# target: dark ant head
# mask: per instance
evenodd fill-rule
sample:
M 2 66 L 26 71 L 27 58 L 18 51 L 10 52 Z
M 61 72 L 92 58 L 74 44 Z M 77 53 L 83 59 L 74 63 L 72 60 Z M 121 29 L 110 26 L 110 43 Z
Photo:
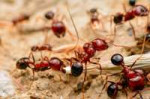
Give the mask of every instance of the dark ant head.
M 94 55 L 96 51 L 94 48 L 92 43 L 85 43 L 83 46 L 83 48 L 86 54 L 87 52 L 88 56 L 92 56 L 90 57 L 94 56 Z
M 135 6 L 136 0 L 129 0 L 129 4 L 132 6 Z
M 117 65 L 122 65 L 124 61 L 124 59 L 122 55 L 120 54 L 114 54 L 111 58 L 111 60 L 112 64 Z
M 90 11 L 91 14 L 96 13 L 97 13 L 97 8 L 91 8 Z
M 118 92 L 118 85 L 116 83 L 112 82 L 111 83 L 108 87 L 107 89 L 107 93 L 109 97 L 116 97 L 116 96 Z
M 54 15 L 54 12 L 53 11 L 49 11 L 45 13 L 45 18 L 50 20 L 53 19 Z
M 81 75 L 83 71 L 83 66 L 80 62 L 77 62 L 73 63 L 71 67 L 71 71 L 72 75 L 76 77 Z
M 107 43 L 103 40 L 98 38 L 96 40 L 95 38 L 92 42 L 93 47 L 98 51 L 101 51 L 107 49 L 108 47 Z
M 31 48 L 31 51 L 37 51 L 39 47 L 35 45 L 36 46 L 32 46 Z
M 61 21 L 54 21 L 52 24 L 52 28 L 51 26 L 52 30 L 56 36 L 60 38 L 61 36 L 64 37 L 65 36 L 66 28 L 63 22 Z
M 24 57 L 22 58 L 21 58 L 17 61 L 16 66 L 18 69 L 26 69 L 29 65 L 29 58 L 28 57 Z
M 149 13 L 149 11 L 145 6 L 141 5 L 135 5 L 133 9 L 133 10 L 135 14 L 135 15 L 140 16 L 147 16 Z
M 124 15 L 121 13 L 117 13 L 114 17 L 113 21 L 114 21 L 115 24 L 118 24 L 122 22 L 123 20 Z
M 61 70 L 63 63 L 60 59 L 56 57 L 52 57 L 49 61 L 49 64 L 52 69 L 59 71 Z

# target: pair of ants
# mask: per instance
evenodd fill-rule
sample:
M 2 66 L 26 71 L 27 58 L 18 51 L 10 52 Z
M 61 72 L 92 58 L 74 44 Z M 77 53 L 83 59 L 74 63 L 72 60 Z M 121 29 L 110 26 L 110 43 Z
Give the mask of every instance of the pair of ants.
M 101 93 L 102 95 L 102 92 L 106 86 L 108 82 L 110 83 L 107 88 L 107 93 L 110 98 L 115 99 L 116 99 L 118 92 L 118 91 L 123 90 L 121 91 L 125 92 L 126 96 L 128 95 L 127 90 L 128 89 L 129 89 L 133 92 L 137 92 L 136 93 L 132 98 L 133 98 L 138 94 L 140 95 L 140 99 L 144 99 L 141 94 L 140 92 L 145 88 L 146 84 L 147 80 L 148 81 L 146 77 L 147 74 L 146 73 L 143 69 L 137 68 L 139 69 L 133 69 L 133 67 L 138 59 L 131 65 L 131 67 L 126 66 L 124 63 L 124 59 L 122 55 L 117 53 L 118 54 L 114 54 L 111 58 L 111 61 L 113 65 L 119 66 L 123 67 L 122 68 L 121 72 L 112 74 L 106 77 L 107 80 L 109 76 L 120 75 L 121 77 L 119 81 L 115 82 L 111 81 L 106 81 L 106 82 L 103 87 Z

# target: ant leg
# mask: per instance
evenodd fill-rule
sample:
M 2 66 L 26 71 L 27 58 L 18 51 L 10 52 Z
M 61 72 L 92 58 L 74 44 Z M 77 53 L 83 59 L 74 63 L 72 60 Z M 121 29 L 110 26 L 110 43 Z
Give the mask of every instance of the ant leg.
M 90 60 L 90 63 L 94 64 L 99 65 L 100 72 L 100 76 L 102 73 L 102 68 L 101 64 L 95 62 L 91 62 Z
M 134 38 L 136 41 L 137 37 L 136 39 L 136 33 L 133 25 L 129 20 L 129 23 L 132 29 Z
M 68 30 L 66 31 L 69 35 L 74 42 L 76 39 L 77 39 L 70 30 L 66 29 Z
M 142 53 L 144 52 L 144 51 L 146 39 L 146 35 L 145 34 L 143 41 L 142 47 L 141 54 L 133 63 L 131 66 L 131 69 L 136 63 L 143 55 Z
M 49 30 L 45 30 L 44 33 L 45 33 L 44 44 L 47 44 L 49 38 L 48 31 Z
M 139 93 L 140 99 L 145 99 L 141 96 L 143 95 L 138 91 L 135 93 L 136 94 L 132 96 L 132 98 L 136 97 Z
M 118 72 L 110 75 L 106 75 L 106 81 L 102 88 L 102 89 L 99 96 L 97 97 L 100 97 L 108 82 L 112 83 L 111 82 L 113 81 L 108 81 L 108 77 L 110 76 L 114 76 L 119 74 L 123 72 Z

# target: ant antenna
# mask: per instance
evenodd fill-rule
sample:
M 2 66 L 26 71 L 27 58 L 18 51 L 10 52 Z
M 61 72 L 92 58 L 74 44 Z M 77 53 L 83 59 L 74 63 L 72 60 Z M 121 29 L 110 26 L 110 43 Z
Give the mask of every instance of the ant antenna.
M 69 16 L 71 20 L 74 27 L 75 33 L 76 31 L 77 41 L 73 49 L 70 50 L 74 50 L 78 44 L 79 40 L 79 33 L 77 29 L 74 21 L 70 12 L 67 0 L 66 1 L 66 6 L 67 4 L 66 8 L 67 6 L 67 10 L 69 14 Z

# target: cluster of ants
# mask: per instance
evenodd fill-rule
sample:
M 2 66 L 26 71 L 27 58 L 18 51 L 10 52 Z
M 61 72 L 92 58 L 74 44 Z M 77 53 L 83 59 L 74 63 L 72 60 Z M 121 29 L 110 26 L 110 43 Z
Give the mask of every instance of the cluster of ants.
M 91 61 L 91 58 L 93 58 L 96 52 L 107 50 L 109 47 L 107 43 L 104 39 L 98 38 L 84 44 L 82 48 L 82 52 L 76 51 L 75 52 L 75 57 L 61 59 L 57 57 L 51 57 L 43 56 L 40 61 L 40 62 L 37 63 L 34 57 L 33 52 L 42 51 L 48 51 L 52 52 L 53 50 L 51 46 L 52 45 L 46 44 L 39 46 L 33 46 L 31 49 L 31 54 L 27 57 L 23 57 L 18 60 L 15 66 L 19 69 L 24 70 L 27 68 L 31 68 L 34 74 L 34 72 L 43 71 L 51 69 L 62 72 L 62 73 L 71 75 L 77 77 L 84 73 L 84 81 L 86 80 L 87 70 L 87 63 L 95 64 L 99 66 L 100 72 L 102 69 L 100 63 Z M 107 78 L 106 76 L 107 80 L 109 76 L 120 75 L 121 77 L 119 81 L 118 82 L 106 81 L 106 82 L 103 87 L 101 92 L 103 91 L 106 86 L 108 82 L 110 83 L 107 88 L 107 93 L 110 98 L 115 99 L 117 96 L 118 91 L 123 90 L 126 94 L 127 96 L 127 89 L 129 89 L 134 92 L 136 92 L 136 94 L 132 97 L 134 97 L 138 94 L 139 94 L 141 99 L 143 99 L 142 95 L 141 95 L 140 91 L 143 90 L 146 84 L 147 80 L 145 72 L 141 69 L 133 69 L 132 67 L 136 64 L 136 60 L 131 67 L 126 66 L 124 63 L 124 59 L 122 55 L 117 53 L 112 56 L 111 59 L 112 64 L 116 65 L 117 66 L 121 66 L 122 68 L 121 72 L 109 75 Z M 115 15 L 113 15 L 113 23 L 116 25 L 122 24 L 124 22 L 129 21 L 133 19 L 137 16 L 141 17 L 144 16 L 148 16 L 149 14 L 149 9 L 142 5 L 136 5 L 136 0 L 129 0 L 129 4 L 133 7 L 128 11 L 126 11 L 125 14 L 121 13 L 120 12 Z M 46 27 L 46 29 L 49 29 L 53 31 L 54 35 L 59 38 L 65 36 L 66 31 L 66 27 L 64 23 L 54 18 L 55 15 L 53 11 L 50 11 L 45 14 L 45 18 L 52 21 L 51 27 Z M 91 16 L 90 20 L 91 24 L 94 24 L 95 22 L 100 23 L 99 15 L 97 9 L 94 8 L 90 10 Z M 28 18 L 30 17 L 25 15 L 12 21 L 14 25 L 18 24 L 21 22 L 30 19 Z M 147 24 L 147 32 L 148 32 L 145 37 L 144 40 L 149 42 L 150 38 L 150 25 Z M 75 28 L 77 35 L 78 33 L 74 24 L 74 22 L 70 14 L 69 10 L 68 10 L 70 17 Z M 130 24 L 133 30 L 134 38 L 136 39 L 135 31 L 133 26 L 130 22 Z M 70 64 L 65 64 L 66 60 Z M 116 27 L 115 25 L 114 30 Z

